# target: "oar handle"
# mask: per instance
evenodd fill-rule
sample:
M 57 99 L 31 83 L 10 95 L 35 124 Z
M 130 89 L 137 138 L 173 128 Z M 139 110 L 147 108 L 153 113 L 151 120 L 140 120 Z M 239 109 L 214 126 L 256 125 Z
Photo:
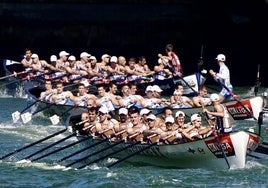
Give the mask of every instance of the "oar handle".
M 25 71 L 19 72 L 18 73 L 14 71 L 14 73 L 0 78 L 0 80 L 12 77 L 14 77 L 12 76 L 16 77 L 21 74 L 25 73 Z

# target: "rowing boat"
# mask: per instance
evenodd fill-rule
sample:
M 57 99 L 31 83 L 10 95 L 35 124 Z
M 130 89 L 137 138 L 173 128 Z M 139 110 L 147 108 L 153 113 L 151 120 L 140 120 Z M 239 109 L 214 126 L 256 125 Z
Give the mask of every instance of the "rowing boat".
M 100 157 L 106 156 L 110 158 L 113 157 L 119 160 L 125 159 L 136 164 L 142 164 L 159 166 L 169 168 L 220 168 L 224 169 L 233 168 L 244 168 L 246 163 L 246 155 L 254 151 L 262 141 L 261 137 L 251 132 L 243 131 L 238 131 L 218 136 L 219 140 L 214 136 L 210 136 L 204 139 L 178 144 L 148 143 L 140 143 L 136 144 L 125 142 L 117 145 L 113 142 L 108 140 L 97 146 L 94 149 L 87 152 L 94 152 L 103 148 L 111 146 L 110 148 L 102 152 L 99 156 Z M 79 116 L 70 116 L 67 121 L 69 126 L 74 126 L 80 121 Z M 81 147 L 85 147 L 90 144 L 99 142 L 99 139 L 91 139 L 83 144 Z M 83 139 L 85 136 L 79 134 L 78 139 Z M 109 155 L 109 153 L 115 153 L 115 155 Z M 123 149 L 127 147 L 127 146 L 131 146 L 127 149 Z
M 234 100 L 230 100 L 223 103 L 223 104 L 227 109 L 231 116 L 231 120 L 238 120 L 253 119 L 257 120 L 259 116 L 259 115 L 263 110 L 264 104 L 265 106 L 264 98 L 261 96 L 253 96 L 251 97 L 245 98 L 238 100 L 240 101 Z M 200 107 L 192 107 L 190 108 L 174 108 L 173 110 L 173 114 L 175 117 L 175 113 L 179 110 L 184 112 L 186 116 L 186 121 L 188 121 L 192 114 L 199 113 L 202 117 L 203 115 L 203 109 Z M 43 87 L 37 86 L 39 87 L 34 87 L 27 90 L 26 92 L 28 96 L 28 98 L 32 101 L 29 104 L 34 102 L 38 100 L 39 97 L 41 92 L 45 90 L 44 89 Z M 49 109 L 53 109 L 54 114 L 61 114 L 60 112 L 66 110 L 66 107 L 71 107 L 73 106 L 67 105 L 61 105 L 51 104 L 47 102 L 41 101 L 40 100 L 39 104 L 44 107 L 44 106 L 51 105 L 55 107 Z M 149 110 L 151 110 L 153 114 L 158 115 L 162 114 L 162 108 L 153 108 Z M 77 107 L 72 107 L 78 114 L 80 110 L 85 111 L 86 107 L 81 106 Z M 209 105 L 211 106 L 207 106 L 205 107 L 209 110 L 213 110 L 213 106 Z M 116 107 L 115 114 L 117 114 L 118 109 Z
M 169 96 L 173 94 L 176 84 L 181 83 L 184 87 L 184 95 L 192 96 L 196 94 L 200 85 L 204 84 L 206 79 L 202 74 L 198 73 L 194 73 L 183 77 L 172 78 L 168 78 L 161 80 L 153 80 L 149 81 L 145 79 L 145 82 L 140 82 L 125 80 L 118 82 L 117 83 L 119 90 L 122 85 L 127 83 L 132 82 L 136 83 L 140 91 L 143 95 L 145 90 L 148 85 L 157 85 L 163 90 L 162 95 Z M 6 86 L 8 93 L 15 95 L 19 87 L 25 90 L 37 85 L 39 85 L 45 81 L 42 78 L 42 76 L 39 76 L 34 79 L 26 79 L 27 74 L 25 71 L 25 67 L 19 62 L 7 59 L 3 60 L 3 66 L 5 70 L 7 79 L 6 80 Z M 90 88 L 93 92 L 97 90 L 98 85 L 107 85 L 111 81 L 104 82 L 102 78 L 100 80 L 96 80 L 90 84 Z M 144 80 L 142 78 L 138 80 Z

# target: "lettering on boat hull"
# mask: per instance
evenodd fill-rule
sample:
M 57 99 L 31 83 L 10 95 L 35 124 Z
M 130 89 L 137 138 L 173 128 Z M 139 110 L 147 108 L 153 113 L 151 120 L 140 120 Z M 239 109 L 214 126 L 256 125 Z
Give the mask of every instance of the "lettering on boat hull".
M 249 138 L 247 146 L 247 152 L 249 152 L 249 153 L 255 150 L 258 146 L 260 142 L 260 141 L 259 137 L 255 136 L 250 134 L 249 137 Z
M 234 148 L 229 134 L 227 134 L 219 137 L 221 145 L 227 157 L 228 156 L 234 156 L 235 154 Z M 205 142 L 208 148 L 215 156 L 219 158 L 223 158 L 222 152 L 220 147 L 217 142 L 216 139 L 206 140 Z
M 246 100 L 242 101 L 242 102 L 244 106 L 241 106 L 241 104 L 237 103 L 233 105 L 228 105 L 227 108 L 228 112 L 232 115 L 232 117 L 239 119 L 239 118 L 243 119 L 246 118 L 250 118 L 251 116 L 252 115 L 248 112 L 252 112 L 252 108 L 250 102 L 250 100 Z M 247 110 L 244 108 L 245 106 L 247 109 Z

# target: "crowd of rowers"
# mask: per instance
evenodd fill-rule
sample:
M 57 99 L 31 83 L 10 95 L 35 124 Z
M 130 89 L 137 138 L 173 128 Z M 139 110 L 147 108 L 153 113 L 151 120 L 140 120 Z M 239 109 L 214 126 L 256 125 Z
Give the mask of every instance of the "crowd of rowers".
M 177 143 L 181 141 L 177 139 L 188 140 L 193 140 L 197 138 L 203 138 L 211 134 L 211 126 L 201 126 L 198 113 L 191 117 L 191 126 L 182 131 L 177 120 L 180 115 L 166 115 L 160 120 L 152 114 L 148 115 L 152 119 L 142 118 L 144 109 L 157 108 L 161 108 L 165 114 L 168 110 L 172 114 L 173 108 L 185 108 L 205 106 L 219 101 L 214 101 L 208 96 L 206 87 L 202 85 L 199 89 L 199 95 L 195 97 L 191 98 L 183 96 L 183 85 L 177 84 L 173 95 L 168 99 L 161 96 L 162 89 L 157 85 L 148 85 L 145 91 L 145 97 L 137 94 L 137 86 L 134 82 L 125 83 L 119 92 L 117 89 L 117 84 L 118 76 L 130 76 L 132 81 L 139 77 L 154 75 L 154 79 L 162 79 L 174 76 L 168 67 L 168 57 L 159 54 L 159 64 L 155 66 L 153 72 L 148 68 L 145 57 L 140 57 L 136 63 L 135 58 L 130 58 L 127 65 L 124 56 L 117 57 L 104 54 L 100 63 L 97 63 L 97 59 L 86 52 L 80 53 L 80 60 L 77 61 L 76 58 L 65 51 L 59 52 L 59 59 L 55 56 L 51 56 L 51 64 L 39 59 L 38 54 L 32 54 L 30 50 L 26 50 L 25 57 L 21 62 L 28 70 L 33 70 L 41 74 L 49 70 L 55 72 L 55 74 L 68 75 L 67 80 L 86 75 L 86 79 L 77 79 L 76 83 L 78 87 L 75 92 L 64 89 L 63 80 L 53 79 L 45 77 L 45 90 L 40 95 L 40 100 L 51 102 L 57 104 L 85 106 L 89 109 L 88 115 L 90 119 L 92 108 L 96 116 L 96 121 L 94 126 L 100 134 L 106 128 L 98 128 L 100 124 L 113 124 L 113 134 L 117 133 L 121 118 L 118 120 L 115 119 L 115 109 L 123 109 L 128 111 L 126 119 L 131 121 L 125 131 L 129 134 L 135 133 L 136 127 L 139 133 L 145 133 L 138 128 L 146 130 L 150 128 L 154 128 L 158 139 L 162 139 L 170 134 L 166 132 L 171 131 Z M 94 78 L 103 80 L 107 78 L 111 80 L 107 89 L 104 85 L 98 85 L 98 95 L 90 94 L 89 89 L 90 84 L 89 80 L 96 79 Z M 210 122 L 214 119 L 213 112 L 210 112 L 204 108 L 205 112 L 211 115 Z M 221 118 L 226 117 L 226 110 L 223 110 Z M 154 120 L 153 127 L 149 125 L 150 120 Z M 162 128 L 171 123 L 172 126 L 168 128 Z M 107 122 L 102 117 L 104 112 Z M 84 119 L 85 114 L 83 114 L 81 119 Z M 130 114 L 136 114 L 135 116 Z
M 199 95 L 191 98 L 183 95 L 184 86 L 180 83 L 176 84 L 175 90 L 173 94 L 169 99 L 161 95 L 163 90 L 157 85 L 149 85 L 146 87 L 144 95 L 137 94 L 138 89 L 135 83 L 124 84 L 119 92 L 116 82 L 110 82 L 108 86 L 104 85 L 98 85 L 97 92 L 98 90 L 98 95 L 95 95 L 89 92 L 90 85 L 85 81 L 82 80 L 81 82 L 77 83 L 77 88 L 72 91 L 64 89 L 64 83 L 59 81 L 53 84 L 51 80 L 45 80 L 45 90 L 40 93 L 39 99 L 47 102 L 62 105 L 71 105 L 87 107 L 96 106 L 103 106 L 107 108 L 110 114 L 116 109 L 120 107 L 128 107 L 134 105 L 140 108 L 148 108 L 161 109 L 165 107 L 169 107 L 173 109 L 184 108 L 188 108 L 204 106 L 212 104 L 207 89 L 205 85 L 201 85 L 199 89 Z
M 122 95 L 117 95 L 117 87 L 115 83 L 110 82 L 108 92 L 103 84 L 98 87 L 98 95 L 88 94 L 88 88 L 83 81 L 78 84 L 78 91 L 74 95 L 71 91 L 65 90 L 62 82 L 56 82 L 56 88 L 53 89 L 51 80 L 46 80 L 45 85 L 46 90 L 41 92 L 40 99 L 57 104 L 67 104 L 87 107 L 88 112 L 81 115 L 81 122 L 87 121 L 80 128 L 76 127 L 80 134 L 104 135 L 107 137 L 111 137 L 115 140 L 125 138 L 138 140 L 163 141 L 170 143 L 178 143 L 190 141 L 207 137 L 211 134 L 213 130 L 219 130 L 219 120 L 217 116 L 221 119 L 221 125 L 228 126 L 232 125 L 224 119 L 229 119 L 228 111 L 219 102 L 220 99 L 218 94 L 214 94 L 208 95 L 206 86 L 202 85 L 199 90 L 199 95 L 192 98 L 182 96 L 183 86 L 178 84 L 173 96 L 168 100 L 160 96 L 162 90 L 157 85 L 147 86 L 145 93 L 145 97 L 135 94 L 137 87 L 135 84 L 125 85 L 121 88 Z M 185 112 L 179 111 L 174 114 L 174 104 L 181 105 L 181 103 L 177 103 L 177 98 L 182 98 L 189 103 L 189 106 L 203 106 L 205 111 L 209 116 L 207 126 L 202 126 L 202 120 L 200 114 L 192 114 L 190 123 L 185 123 Z M 211 104 L 225 110 L 218 112 L 209 111 L 204 107 Z M 151 108 L 161 107 L 161 115 L 152 114 Z
M 26 49 L 24 57 L 21 61 L 27 72 L 34 72 L 36 76 L 45 75 L 47 79 L 52 79 L 61 77 L 63 81 L 68 82 L 79 79 L 82 77 L 85 78 L 92 83 L 99 82 L 108 82 L 114 80 L 118 82 L 125 82 L 134 80 L 140 83 L 148 81 L 152 81 L 156 79 L 162 80 L 166 78 L 170 78 L 174 76 L 182 75 L 182 70 L 176 72 L 173 72 L 174 67 L 171 65 L 174 58 L 158 54 L 159 57 L 157 65 L 154 66 L 154 70 L 151 70 L 147 64 L 146 59 L 143 55 L 137 58 L 131 57 L 127 61 L 124 56 L 111 56 L 107 54 L 103 54 L 99 62 L 96 57 L 86 52 L 82 52 L 79 59 L 69 53 L 65 51 L 61 51 L 58 58 L 56 55 L 51 55 L 50 62 L 40 59 L 37 53 L 32 53 L 31 49 Z
M 165 107 L 162 112 L 161 116 L 156 116 L 147 108 L 140 109 L 135 106 L 128 107 L 130 108 L 121 107 L 118 112 L 119 116 L 117 119 L 110 116 L 107 109 L 103 107 L 98 108 L 94 107 L 89 108 L 88 111 L 81 115 L 81 122 L 73 126 L 73 129 L 84 135 L 90 135 L 96 138 L 109 138 L 113 141 L 119 141 L 123 139 L 126 141 L 133 142 L 139 141 L 147 143 L 152 143 L 156 142 L 166 144 L 174 144 L 187 142 L 205 138 L 211 135 L 215 128 L 216 123 L 215 118 L 212 118 L 210 124 L 206 126 L 202 126 L 202 117 L 198 114 L 193 114 L 190 119 L 192 119 L 190 123 L 185 123 L 185 114 L 181 111 L 176 112 L 175 116 L 173 116 L 173 111 L 170 107 Z

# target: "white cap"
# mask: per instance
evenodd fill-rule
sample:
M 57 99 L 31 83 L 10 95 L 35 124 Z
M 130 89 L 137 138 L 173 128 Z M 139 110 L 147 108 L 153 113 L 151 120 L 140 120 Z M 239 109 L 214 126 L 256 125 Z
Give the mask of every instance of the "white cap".
M 147 114 L 148 114 L 152 111 L 146 108 L 143 108 L 140 112 L 140 114 L 141 116 Z
M 31 58 L 38 58 L 38 55 L 34 53 L 34 54 L 31 55 Z
M 53 61 L 57 61 L 57 56 L 55 55 L 51 55 L 50 57 L 50 61 L 53 62 Z
M 175 121 L 173 117 L 171 116 L 169 116 L 165 118 L 165 123 L 170 122 L 170 123 L 174 123 Z
M 175 90 L 173 94 L 174 95 L 182 95 L 182 92 L 178 90 Z
M 68 60 L 73 61 L 77 60 L 76 59 L 75 56 L 71 55 L 72 56 L 69 56 Z
M 122 114 L 127 115 L 128 114 L 128 110 L 125 108 L 120 108 L 119 111 L 119 115 Z
M 91 56 L 90 55 L 89 60 L 97 60 L 95 56 Z
M 61 51 L 59 54 L 60 58 L 62 56 L 66 56 L 71 55 L 69 53 L 65 51 Z
M 85 88 L 86 87 L 90 86 L 89 82 L 86 80 L 81 81 L 80 83 L 84 84 Z
M 85 57 L 90 57 L 92 55 L 86 52 L 83 52 L 80 54 L 80 58 Z
M 191 117 L 191 122 L 192 122 L 200 118 L 201 121 L 201 116 L 198 114 L 193 114 Z
M 105 57 L 109 57 L 111 56 L 107 54 L 103 54 L 101 58 L 102 59 L 107 58 Z
M 151 114 L 148 115 L 146 119 L 148 119 L 155 120 L 156 118 L 156 116 L 155 115 L 151 113 Z
M 98 111 L 104 114 L 107 114 L 108 113 L 108 109 L 105 107 L 104 106 L 100 107 L 100 109 Z
M 146 87 L 145 93 L 149 91 L 153 91 L 153 87 L 150 85 Z
M 221 61 L 225 61 L 226 59 L 225 55 L 221 54 L 218 54 L 216 58 L 216 60 Z
M 110 62 L 114 62 L 117 63 L 118 59 L 116 56 L 112 56 L 110 59 Z
M 176 118 L 180 116 L 181 117 L 185 117 L 185 113 L 181 111 L 177 111 L 175 115 Z
M 216 102 L 220 100 L 220 98 L 218 94 L 214 93 L 212 95 L 211 93 L 210 99 L 212 102 Z
M 162 92 L 163 91 L 158 85 L 154 85 L 153 87 L 152 85 L 152 90 L 158 92 Z

